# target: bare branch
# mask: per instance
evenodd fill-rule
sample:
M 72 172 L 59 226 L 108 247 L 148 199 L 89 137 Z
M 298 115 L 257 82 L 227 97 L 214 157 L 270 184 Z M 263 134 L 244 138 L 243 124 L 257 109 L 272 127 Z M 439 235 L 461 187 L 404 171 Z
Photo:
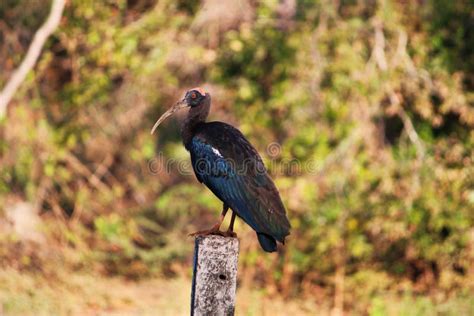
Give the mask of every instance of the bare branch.
M 94 187 L 98 190 L 103 192 L 107 192 L 111 189 L 103 182 L 100 179 L 96 174 L 91 172 L 79 159 L 72 154 L 67 154 L 69 155 L 66 155 L 65 159 L 70 165 L 70 166 L 80 174 L 84 176 L 91 184 Z
M 404 125 L 406 131 L 409 138 L 415 146 L 417 151 L 418 158 L 422 159 L 425 155 L 425 148 L 424 144 L 418 135 L 410 118 L 406 112 L 400 107 L 399 115 Z
M 403 63 L 410 75 L 416 75 L 417 71 L 416 68 L 407 51 L 408 38 L 407 34 L 404 30 L 400 30 L 399 33 L 398 43 L 397 47 L 396 52 L 391 62 L 392 63 L 392 67 L 396 67 L 399 63 Z
M 414 63 L 407 51 L 408 38 L 407 33 L 403 30 L 399 30 L 399 38 L 396 52 L 391 62 L 393 68 L 402 63 L 409 75 L 416 77 L 424 81 L 431 90 L 433 87 L 433 82 L 431 78 L 430 73 L 425 69 L 421 68 L 417 68 Z
M 348 137 L 341 141 L 339 145 L 321 162 L 320 166 L 317 171 L 319 176 L 325 173 L 328 168 L 337 162 L 342 158 L 361 140 L 363 135 L 361 133 L 360 128 L 355 128 Z
M 383 24 L 381 21 L 377 20 L 374 22 L 375 26 L 374 47 L 372 53 L 371 59 L 374 59 L 376 63 L 380 70 L 385 71 L 389 68 L 388 67 L 385 55 L 385 39 L 383 31 Z
M 36 33 L 24 59 L 19 67 L 14 72 L 4 88 L 0 94 L 0 119 L 4 116 L 6 112 L 7 106 L 20 85 L 34 66 L 48 37 L 54 32 L 59 24 L 65 4 L 65 0 L 53 0 L 53 1 L 50 13 L 46 21 Z
M 400 104 L 401 103 L 397 95 L 391 90 L 389 93 L 390 102 L 397 107 L 397 112 L 399 116 L 403 123 L 406 132 L 410 140 L 415 146 L 417 152 L 417 156 L 419 159 L 423 159 L 425 155 L 425 147 L 423 142 L 420 138 L 410 118 L 403 108 Z

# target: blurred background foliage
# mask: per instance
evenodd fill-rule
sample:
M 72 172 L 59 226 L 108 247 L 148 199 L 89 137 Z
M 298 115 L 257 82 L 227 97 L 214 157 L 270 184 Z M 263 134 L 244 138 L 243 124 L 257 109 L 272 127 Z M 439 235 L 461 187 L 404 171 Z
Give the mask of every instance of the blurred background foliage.
M 211 119 L 225 121 L 239 127 L 259 150 L 276 180 L 293 226 L 291 237 L 279 255 L 263 255 L 251 230 L 240 222 L 236 228 L 241 239 L 240 282 L 242 288 L 262 289 L 264 296 L 306 300 L 331 313 L 428 315 L 439 314 L 465 315 L 474 313 L 474 167 L 474 5 L 472 1 L 307 0 L 229 1 L 114 0 L 100 1 L 69 0 L 59 28 L 49 40 L 33 72 L 29 74 L 0 123 L 0 268 L 52 279 L 63 271 L 134 279 L 189 277 L 193 243 L 187 233 L 212 225 L 220 209 L 220 202 L 191 174 L 188 155 L 180 143 L 178 122 L 173 120 L 160 129 L 158 137 L 148 135 L 154 120 L 189 88 L 202 84 L 214 97 Z M 50 10 L 41 0 L 3 0 L 0 5 L 0 87 L 4 86 L 22 59 L 34 35 Z M 3 311 L 14 313 L 21 306 L 3 294 Z M 277 152 L 271 151 L 270 143 L 278 143 Z

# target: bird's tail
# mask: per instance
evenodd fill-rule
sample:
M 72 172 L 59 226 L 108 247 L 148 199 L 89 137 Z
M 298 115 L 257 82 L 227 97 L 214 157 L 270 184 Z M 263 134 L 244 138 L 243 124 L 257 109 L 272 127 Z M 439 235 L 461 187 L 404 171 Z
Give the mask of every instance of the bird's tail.
M 274 252 L 277 250 L 277 246 L 276 241 L 272 236 L 262 233 L 257 233 L 257 236 L 260 244 L 264 251 L 269 252 Z

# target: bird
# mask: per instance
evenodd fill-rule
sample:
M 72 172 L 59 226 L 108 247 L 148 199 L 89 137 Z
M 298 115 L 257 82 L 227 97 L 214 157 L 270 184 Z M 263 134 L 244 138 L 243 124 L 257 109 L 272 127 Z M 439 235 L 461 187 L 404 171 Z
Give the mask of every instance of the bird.
M 184 146 L 190 154 L 193 170 L 198 181 L 207 186 L 223 203 L 222 211 L 217 223 L 209 229 L 193 233 L 192 236 L 213 234 L 228 237 L 235 237 L 234 224 L 236 216 L 240 218 L 256 232 L 258 241 L 265 252 L 277 252 L 277 241 L 284 245 L 286 237 L 290 234 L 291 226 L 278 190 L 268 173 L 258 152 L 239 130 L 228 124 L 220 121 L 206 122 L 211 106 L 211 95 L 202 88 L 197 87 L 186 92 L 184 98 L 176 103 L 158 118 L 151 131 L 152 136 L 161 123 L 180 109 L 188 108 L 188 112 L 181 126 L 181 135 Z M 219 231 L 226 214 L 229 209 L 233 212 L 227 231 Z

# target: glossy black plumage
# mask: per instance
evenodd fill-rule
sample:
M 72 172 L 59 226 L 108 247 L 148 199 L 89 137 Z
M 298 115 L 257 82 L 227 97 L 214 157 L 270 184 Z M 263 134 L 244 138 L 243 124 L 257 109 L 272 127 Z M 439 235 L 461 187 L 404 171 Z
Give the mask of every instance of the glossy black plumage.
M 267 172 L 261 157 L 240 131 L 228 124 L 220 122 L 204 122 L 210 110 L 210 95 L 197 88 L 188 92 L 183 100 L 176 105 L 160 118 L 154 128 L 165 118 L 175 111 L 184 104 L 190 107 L 188 115 L 182 126 L 183 143 L 190 154 L 194 171 L 198 180 L 209 188 L 224 204 L 223 218 L 227 206 L 256 231 L 259 242 L 263 249 L 268 252 L 276 251 L 277 247 L 276 240 L 284 244 L 285 238 L 289 233 L 290 225 L 282 202 L 277 189 Z M 220 223 L 215 227 L 219 227 Z
M 267 251 L 276 251 L 276 243 L 270 240 L 275 239 L 283 243 L 285 238 L 289 233 L 290 226 L 285 214 L 285 210 L 277 189 L 268 174 L 260 157 L 255 149 L 239 131 L 230 125 L 220 122 L 211 122 L 198 124 L 194 131 L 194 136 L 190 143 L 185 144 L 186 148 L 190 151 L 193 168 L 199 181 L 203 183 L 210 188 L 212 192 L 231 208 L 241 218 L 259 234 L 264 235 L 258 238 L 263 241 L 262 247 Z

